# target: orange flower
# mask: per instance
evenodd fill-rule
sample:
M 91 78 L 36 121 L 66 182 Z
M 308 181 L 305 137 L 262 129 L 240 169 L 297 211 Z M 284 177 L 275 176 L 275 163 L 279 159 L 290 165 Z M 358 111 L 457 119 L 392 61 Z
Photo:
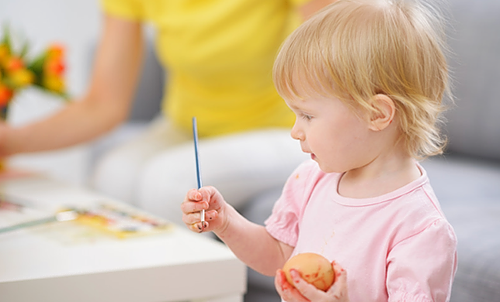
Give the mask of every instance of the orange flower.
M 65 51 L 63 46 L 59 44 L 53 44 L 48 48 L 47 53 L 47 55 L 49 59 L 54 59 L 52 58 L 61 59 L 65 56 L 64 55 Z
M 13 96 L 14 92 L 6 86 L 0 83 L 0 108 L 6 107 L 5 106 L 9 103 Z
M 43 65 L 42 86 L 51 91 L 59 93 L 64 93 L 65 87 L 63 76 L 65 70 L 64 57 L 64 49 L 61 45 L 54 44 L 47 50 L 45 60 L 43 61 Z
M 24 63 L 21 58 L 12 56 L 6 62 L 6 63 L 5 67 L 8 72 L 18 71 L 17 70 L 24 68 Z
M 59 58 L 54 60 L 49 57 L 45 64 L 44 69 L 45 73 L 53 75 L 57 75 L 60 76 L 64 73 L 65 69 L 65 66 L 63 61 Z

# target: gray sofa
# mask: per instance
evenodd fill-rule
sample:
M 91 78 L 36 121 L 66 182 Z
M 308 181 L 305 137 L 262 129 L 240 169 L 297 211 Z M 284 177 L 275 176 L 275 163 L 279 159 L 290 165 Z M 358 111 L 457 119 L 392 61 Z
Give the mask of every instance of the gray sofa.
M 458 239 L 458 269 L 452 292 L 451 302 L 489 302 L 500 301 L 500 105 L 499 89 L 500 83 L 500 0 L 450 0 L 451 24 L 449 31 L 450 38 L 449 42 L 453 54 L 450 58 L 456 102 L 446 114 L 448 120 L 444 130 L 449 138 L 449 147 L 445 155 L 427 160 L 423 162 L 445 214 L 455 229 Z M 162 92 L 160 79 L 163 75 L 151 51 L 149 51 L 141 84 L 136 97 L 141 99 L 134 108 L 130 123 L 95 144 L 95 157 L 113 141 L 124 139 L 128 136 L 127 132 L 135 132 L 158 112 L 160 96 Z M 279 195 L 282 187 L 278 187 L 253 197 L 246 207 L 239 209 L 247 218 L 261 224 L 270 213 L 273 204 Z M 280 301 L 274 289 L 273 278 L 263 276 L 249 270 L 248 292 L 245 302 L 263 302 Z

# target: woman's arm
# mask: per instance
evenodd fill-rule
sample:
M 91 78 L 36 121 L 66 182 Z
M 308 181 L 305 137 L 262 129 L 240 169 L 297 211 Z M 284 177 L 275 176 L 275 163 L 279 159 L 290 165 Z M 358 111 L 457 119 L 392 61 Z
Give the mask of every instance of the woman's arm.
M 90 140 L 110 130 L 127 118 L 137 83 L 142 60 L 143 46 L 141 23 L 107 16 L 104 21 L 104 29 L 97 52 L 89 88 L 83 97 L 72 101 L 60 111 L 46 119 L 17 128 L 11 128 L 6 125 L 0 125 L 0 156 L 6 156 L 14 154 L 41 151 L 66 147 Z

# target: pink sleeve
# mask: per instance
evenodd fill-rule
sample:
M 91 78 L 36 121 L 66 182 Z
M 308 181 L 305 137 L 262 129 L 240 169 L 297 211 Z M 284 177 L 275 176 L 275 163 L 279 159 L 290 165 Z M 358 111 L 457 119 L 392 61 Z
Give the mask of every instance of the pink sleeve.
M 396 244 L 387 257 L 387 289 L 389 296 L 389 301 L 416 301 L 420 302 L 435 301 L 433 302 L 449 301 L 451 291 L 451 287 L 457 266 L 456 237 L 452 228 L 446 220 L 441 219 L 434 222 L 424 230 Z
M 308 198 L 307 190 L 308 184 L 310 181 L 309 175 L 311 174 L 311 162 L 306 162 L 297 168 L 288 179 L 284 187 L 282 194 L 274 206 L 271 216 L 265 221 L 266 229 L 273 237 L 282 242 L 293 247 L 296 246 L 299 232 L 299 225 L 302 214 Z

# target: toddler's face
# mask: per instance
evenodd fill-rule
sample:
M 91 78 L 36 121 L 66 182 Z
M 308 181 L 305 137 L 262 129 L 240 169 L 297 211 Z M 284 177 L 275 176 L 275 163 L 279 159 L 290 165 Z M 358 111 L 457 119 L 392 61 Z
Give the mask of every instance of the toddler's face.
M 373 132 L 369 130 L 369 125 L 367 121 L 363 120 L 350 108 L 337 98 L 314 97 L 303 100 L 286 100 L 287 105 L 292 109 L 296 116 L 296 120 L 293 128 L 291 132 L 292 137 L 300 141 L 301 147 L 303 152 L 311 154 L 311 158 L 316 161 L 324 172 L 343 172 L 365 166 L 372 160 L 370 153 L 370 145 L 373 138 Z

